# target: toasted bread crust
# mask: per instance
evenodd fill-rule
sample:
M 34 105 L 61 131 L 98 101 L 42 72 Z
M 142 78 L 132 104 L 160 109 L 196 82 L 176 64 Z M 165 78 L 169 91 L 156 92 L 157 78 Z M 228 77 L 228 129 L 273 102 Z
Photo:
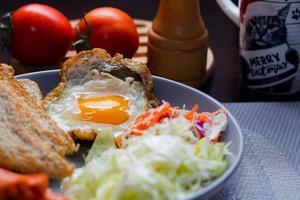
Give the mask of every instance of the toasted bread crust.
M 62 155 L 74 153 L 77 149 L 75 144 L 71 137 L 59 128 L 51 119 L 41 106 L 38 105 L 33 98 L 13 76 L 9 76 L 4 72 L 0 70 L 0 82 L 3 90 L 7 90 L 8 95 L 13 97 L 10 102 L 14 105 L 21 105 L 19 112 L 15 113 L 11 113 L 11 115 L 16 115 L 15 118 L 18 119 L 18 113 L 25 113 L 27 117 L 26 120 L 26 125 L 32 129 L 37 129 L 36 135 L 43 138 L 44 140 L 49 142 L 55 151 Z
M 46 95 L 42 101 L 42 103 L 45 109 L 46 108 L 51 104 L 51 103 L 56 101 L 56 99 L 57 101 L 60 95 L 63 91 L 65 89 L 66 83 L 62 82 L 60 82 L 55 88 Z
M 153 94 L 153 84 L 151 74 L 149 70 L 145 64 L 140 63 L 133 61 L 129 59 L 123 59 L 122 55 L 118 54 L 113 58 L 103 49 L 96 48 L 91 50 L 81 52 L 75 56 L 67 60 L 62 66 L 60 77 L 60 82 L 57 87 L 52 90 L 43 100 L 43 104 L 46 109 L 51 103 L 56 101 L 64 90 L 68 81 L 75 77 L 84 76 L 84 72 L 88 70 L 85 69 L 93 69 L 93 65 L 98 66 L 96 65 L 102 62 L 107 63 L 111 66 L 122 66 L 112 72 L 108 69 L 104 69 L 108 73 L 118 78 L 122 79 L 127 76 L 131 76 L 138 81 L 142 82 L 146 92 L 146 96 L 149 103 L 148 107 L 156 107 L 159 103 L 157 99 Z M 76 139 L 87 140 L 94 140 L 96 136 L 96 130 L 90 129 L 92 130 L 71 130 L 68 132 L 72 137 Z
M 42 106 L 42 99 L 43 97 L 39 87 L 37 83 L 29 79 L 18 79 L 18 81 L 23 88 L 31 95 L 39 106 Z
M 94 129 L 86 130 L 82 130 L 77 129 L 69 131 L 68 130 L 68 134 L 72 136 L 75 141 L 77 139 L 89 141 L 95 140 L 97 135 L 97 131 Z
M 111 60 L 111 56 L 103 49 L 96 48 L 91 50 L 85 51 L 83 51 L 72 57 L 63 63 L 60 76 L 61 80 L 61 82 L 67 82 L 67 77 L 70 70 L 71 72 L 72 68 L 77 67 L 76 64 L 78 63 L 82 63 L 87 65 L 89 62 L 89 58 L 92 57 L 96 56 L 98 59 L 107 61 Z M 83 67 L 85 67 L 84 65 Z
M 47 116 L 44 110 L 36 104 L 32 96 L 29 95 L 16 79 L 11 74 L 7 74 L 6 70 L 0 71 L 0 128 L 1 132 L 0 137 L 0 167 L 25 173 L 32 173 L 45 172 L 49 177 L 59 179 L 70 175 L 74 169 L 74 165 L 69 164 L 61 155 L 75 151 L 75 145 L 70 137 L 57 127 Z M 63 134 L 61 137 L 57 134 Z
M 64 177 L 68 176 L 73 172 L 74 166 L 67 163 L 67 161 L 49 147 L 43 140 L 36 136 L 32 135 L 31 131 L 25 127 L 19 126 L 14 126 L 14 124 L 8 123 L 3 123 L 3 117 L 0 123 L 1 132 L 0 137 L 0 167 L 7 169 L 25 173 L 37 173 L 41 172 L 46 173 L 49 177 L 54 178 L 60 179 Z
M 14 76 L 14 70 L 12 66 L 2 63 L 0 63 L 0 71 L 4 73 L 6 76 L 10 76 L 10 77 Z
M 18 79 L 19 82 L 22 87 L 32 96 L 33 96 L 34 100 L 36 101 L 38 105 L 42 105 L 42 94 L 39 87 L 37 83 L 29 79 Z M 6 64 L 2 63 L 0 63 L 0 71 L 2 72 L 6 75 L 12 77 L 14 76 L 14 69 L 10 66 Z
M 104 49 L 95 48 L 87 51 L 83 51 L 76 55 L 68 59 L 62 66 L 60 77 L 60 82 L 56 88 L 55 88 L 44 98 L 43 103 L 46 108 L 51 102 L 56 100 L 64 89 L 68 80 L 68 76 L 70 76 L 70 71 L 77 71 L 72 68 L 86 67 L 90 64 L 89 62 L 89 58 L 92 57 L 95 59 L 108 62 L 112 65 L 124 65 L 132 71 L 137 73 L 141 78 L 142 82 L 145 87 L 146 92 L 146 96 L 150 103 L 154 107 L 159 105 L 159 101 L 153 94 L 153 84 L 151 74 L 149 70 L 145 64 L 141 63 L 128 59 L 123 59 L 123 56 L 120 54 L 116 54 L 116 56 L 112 58 Z M 80 63 L 80 67 L 79 64 L 77 64 Z

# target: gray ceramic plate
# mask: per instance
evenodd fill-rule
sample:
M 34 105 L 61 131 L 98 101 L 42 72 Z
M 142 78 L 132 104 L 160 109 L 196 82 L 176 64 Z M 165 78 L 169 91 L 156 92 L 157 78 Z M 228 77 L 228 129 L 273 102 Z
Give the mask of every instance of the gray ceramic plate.
M 199 103 L 201 111 L 213 111 L 221 108 L 226 110 L 226 108 L 220 103 L 211 97 L 197 90 L 182 84 L 163 78 L 154 76 L 155 94 L 159 99 L 169 101 L 173 105 L 184 105 L 188 108 L 192 108 L 195 103 Z M 217 193 L 232 174 L 238 165 L 242 154 L 243 144 L 243 138 L 239 126 L 233 116 L 228 111 L 229 121 L 227 130 L 222 137 L 222 141 L 231 142 L 230 149 L 232 156 L 227 156 L 229 164 L 228 168 L 224 174 L 212 183 L 206 187 L 191 195 L 190 199 L 206 199 Z M 55 87 L 59 80 L 59 70 L 52 70 L 50 71 L 44 71 L 20 75 L 16 78 L 28 78 L 38 83 L 44 96 L 46 94 Z M 83 156 L 90 147 L 91 143 L 85 142 L 81 144 L 81 148 L 79 153 L 69 159 L 78 166 L 81 166 L 83 162 Z M 51 187 L 58 192 L 59 189 L 59 182 L 52 182 Z

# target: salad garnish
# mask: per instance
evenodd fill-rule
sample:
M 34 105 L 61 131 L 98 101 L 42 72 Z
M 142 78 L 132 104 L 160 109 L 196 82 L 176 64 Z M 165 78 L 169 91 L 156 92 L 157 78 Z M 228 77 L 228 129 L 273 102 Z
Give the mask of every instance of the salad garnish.
M 201 113 L 197 112 L 199 105 L 197 104 L 190 110 L 182 110 L 178 107 L 172 107 L 169 102 L 164 102 L 160 107 L 150 109 L 146 112 L 137 117 L 129 126 L 129 128 L 125 131 L 117 134 L 115 138 L 115 143 L 117 147 L 123 147 L 123 142 L 131 137 L 135 137 L 142 136 L 150 129 L 156 125 L 175 118 L 183 118 L 189 121 L 191 126 L 192 131 L 195 137 L 199 139 L 206 137 L 210 142 L 215 143 L 219 142 L 222 132 L 226 129 L 227 119 L 226 113 L 224 110 L 220 109 L 214 112 L 203 112 Z M 157 130 L 156 134 L 160 134 L 160 130 Z
M 64 180 L 62 187 L 63 193 L 72 200 L 100 199 L 111 200 L 134 200 L 169 199 L 176 200 L 188 198 L 192 193 L 200 190 L 209 184 L 224 173 L 227 167 L 227 161 L 226 156 L 230 154 L 228 150 L 228 145 L 220 141 L 221 133 L 225 131 L 227 122 L 227 116 L 225 111 L 221 110 L 213 112 L 199 112 L 199 105 L 195 105 L 191 110 L 184 110 L 177 107 L 172 107 L 169 102 L 164 102 L 161 106 L 154 108 L 139 116 L 131 123 L 128 129 L 121 132 L 114 136 L 110 131 L 103 131 L 99 133 L 85 161 L 85 166 L 76 170 L 72 176 Z

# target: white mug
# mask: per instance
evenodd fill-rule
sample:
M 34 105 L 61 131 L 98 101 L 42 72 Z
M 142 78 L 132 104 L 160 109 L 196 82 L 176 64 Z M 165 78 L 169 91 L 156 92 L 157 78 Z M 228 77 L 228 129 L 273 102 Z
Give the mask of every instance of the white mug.
M 290 94 L 300 92 L 300 69 L 299 65 L 300 45 L 300 0 L 239 0 L 239 7 L 234 4 L 231 0 L 216 0 L 220 7 L 224 12 L 234 23 L 240 27 L 240 52 L 242 75 L 245 85 L 249 88 L 263 93 L 274 94 Z
M 239 15 L 240 17 L 239 7 L 238 7 L 230 0 L 216 0 L 217 4 L 218 3 L 220 7 L 227 16 L 238 26 L 239 26 L 240 22 Z

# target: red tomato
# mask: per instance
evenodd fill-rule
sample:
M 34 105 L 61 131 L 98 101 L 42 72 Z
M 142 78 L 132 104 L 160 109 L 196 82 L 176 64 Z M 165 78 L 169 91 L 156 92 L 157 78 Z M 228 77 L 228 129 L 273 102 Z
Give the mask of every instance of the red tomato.
M 78 24 L 78 26 L 80 33 L 87 36 L 87 45 L 93 48 L 102 48 L 106 50 L 113 56 L 117 53 L 120 53 L 124 55 L 124 57 L 131 58 L 137 50 L 139 43 L 139 37 L 137 32 L 136 27 L 132 18 L 124 12 L 118 9 L 109 7 L 103 7 L 94 9 L 87 13 L 84 17 L 88 25 L 85 23 L 83 18 Z M 89 24 L 91 31 L 89 30 L 88 26 Z
M 74 34 L 73 30 L 69 21 L 62 13 L 52 7 L 40 4 L 28 4 L 18 9 L 12 14 L 12 50 L 13 56 L 23 64 L 32 65 L 44 65 L 55 64 L 62 60 L 71 45 Z

